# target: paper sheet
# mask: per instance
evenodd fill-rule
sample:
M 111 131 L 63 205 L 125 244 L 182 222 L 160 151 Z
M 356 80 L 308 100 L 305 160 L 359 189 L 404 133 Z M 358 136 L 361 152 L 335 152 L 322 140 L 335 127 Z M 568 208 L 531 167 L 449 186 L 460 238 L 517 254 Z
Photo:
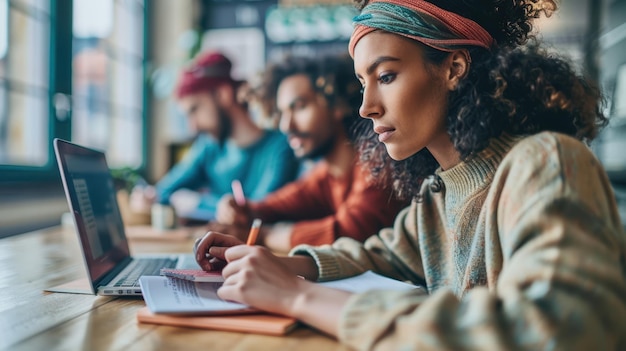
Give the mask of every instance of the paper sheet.
M 385 277 L 371 271 L 366 272 L 353 277 L 332 281 L 318 283 L 318 284 L 332 288 L 348 291 L 355 293 L 363 292 L 371 290 L 409 290 L 419 288 L 419 287 L 408 283 Z
M 169 277 L 159 276 L 141 276 L 140 282 L 144 300 L 152 313 L 201 314 L 227 314 L 248 312 L 253 311 L 249 306 L 237 303 L 225 301 L 218 297 L 217 291 L 222 284 L 221 282 L 196 282 Z M 413 285 L 385 277 L 369 271 L 360 275 L 340 280 L 318 283 L 318 284 L 332 288 L 349 291 L 357 293 L 375 289 L 390 290 L 411 290 L 419 287 Z
M 139 279 L 144 299 L 151 312 L 156 313 L 203 314 L 236 313 L 246 312 L 251 310 L 249 306 L 237 303 L 225 301 L 219 298 L 217 294 L 217 289 L 223 284 L 220 282 L 194 282 L 180 279 L 161 276 L 143 276 Z

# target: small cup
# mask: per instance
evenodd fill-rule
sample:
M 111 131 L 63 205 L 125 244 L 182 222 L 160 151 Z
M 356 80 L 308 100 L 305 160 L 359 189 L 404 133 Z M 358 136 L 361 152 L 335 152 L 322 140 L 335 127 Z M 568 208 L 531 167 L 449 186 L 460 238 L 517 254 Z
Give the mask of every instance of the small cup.
M 175 228 L 176 224 L 176 214 L 173 206 L 156 203 L 151 206 L 151 220 L 152 228 L 158 230 L 166 230 Z

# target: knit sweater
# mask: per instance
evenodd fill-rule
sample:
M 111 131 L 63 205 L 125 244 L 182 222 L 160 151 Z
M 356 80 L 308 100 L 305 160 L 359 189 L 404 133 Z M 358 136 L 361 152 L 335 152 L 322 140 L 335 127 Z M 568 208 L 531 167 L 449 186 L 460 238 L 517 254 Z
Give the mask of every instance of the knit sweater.
M 420 289 L 410 292 L 373 291 L 352 296 L 343 310 L 339 322 L 339 340 L 359 350 L 506 350 L 515 349 L 540 350 L 626 350 L 626 241 L 609 181 L 600 164 L 585 145 L 568 136 L 546 132 L 523 138 L 501 137 L 477 156 L 446 171 L 437 171 L 436 176 L 423 182 L 419 199 L 399 214 L 392 228 L 384 229 L 363 243 L 341 238 L 331 245 L 316 248 L 307 246 L 296 247 L 291 253 L 313 256 L 318 266 L 320 280 L 330 280 L 350 276 L 368 270 L 426 286 L 427 293 Z
M 262 202 L 251 202 L 250 207 L 255 217 L 260 218 L 266 223 L 273 223 L 279 221 L 294 221 L 291 238 L 291 247 L 301 244 L 319 245 L 332 243 L 336 239 L 343 236 L 350 237 L 358 241 L 363 241 L 384 227 L 390 226 L 398 212 L 408 204 L 395 199 L 391 191 L 381 189 L 368 180 L 368 173 L 356 163 L 351 170 L 341 177 L 330 175 L 328 164 L 321 160 L 310 172 L 299 179 L 270 194 Z
M 235 144 L 232 140 L 227 139 L 222 146 L 213 137 L 202 134 L 194 142 L 182 161 L 172 168 L 156 185 L 159 201 L 166 204 L 174 191 L 181 189 L 204 190 L 197 209 L 214 214 L 219 200 L 223 195 L 231 193 L 231 182 L 235 179 L 240 180 L 246 197 L 252 200 L 259 200 L 263 198 L 269 193 L 278 189 L 287 183 L 295 179 L 300 165 L 288 144 L 284 134 L 276 130 L 265 130 L 263 136 L 257 141 L 243 148 Z

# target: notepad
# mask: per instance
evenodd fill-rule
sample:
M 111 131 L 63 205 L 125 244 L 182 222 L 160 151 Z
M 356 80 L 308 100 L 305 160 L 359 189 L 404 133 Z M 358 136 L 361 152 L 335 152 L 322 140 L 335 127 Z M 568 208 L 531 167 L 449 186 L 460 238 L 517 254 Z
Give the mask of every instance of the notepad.
M 184 327 L 219 330 L 249 333 L 273 335 L 284 335 L 295 329 L 298 324 L 297 320 L 294 318 L 263 313 L 259 314 L 234 315 L 226 316 L 182 316 L 163 314 L 156 314 L 151 312 L 148 307 L 143 307 L 137 313 L 137 321 L 144 323 L 157 324 Z
M 162 276 L 142 276 L 139 280 L 144 299 L 151 312 L 155 313 L 184 314 L 201 314 L 206 315 L 247 313 L 253 310 L 247 305 L 222 300 L 218 297 L 217 291 L 223 282 L 195 282 L 187 280 Z
M 275 315 L 255 310 L 246 305 L 222 300 L 217 295 L 217 290 L 223 282 L 197 282 L 165 276 L 141 276 L 140 281 L 143 295 L 147 306 L 138 311 L 137 318 L 138 322 L 146 323 L 219 330 L 243 332 L 273 335 L 284 335 L 296 327 L 298 321 L 294 318 Z
M 160 275 L 170 277 L 192 281 L 197 282 L 223 282 L 224 279 L 220 271 L 207 272 L 201 269 L 174 269 L 164 268 L 160 270 Z

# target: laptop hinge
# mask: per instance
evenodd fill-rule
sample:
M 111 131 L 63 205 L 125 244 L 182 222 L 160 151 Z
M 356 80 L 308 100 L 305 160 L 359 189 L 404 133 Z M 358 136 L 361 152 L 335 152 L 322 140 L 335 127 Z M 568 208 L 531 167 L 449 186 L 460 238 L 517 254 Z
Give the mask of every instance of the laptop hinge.
M 116 264 L 114 268 L 100 279 L 94 283 L 96 289 L 96 291 L 99 286 L 108 284 L 113 279 L 124 269 L 133 261 L 132 257 L 127 257 L 123 259 L 123 260 Z

